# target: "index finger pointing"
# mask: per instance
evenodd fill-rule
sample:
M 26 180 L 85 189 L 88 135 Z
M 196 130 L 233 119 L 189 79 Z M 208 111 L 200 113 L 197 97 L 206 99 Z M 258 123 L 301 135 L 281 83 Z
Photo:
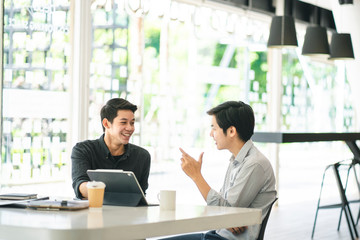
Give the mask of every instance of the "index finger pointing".
M 185 155 L 187 155 L 187 154 L 180 146 L 179 150 Z

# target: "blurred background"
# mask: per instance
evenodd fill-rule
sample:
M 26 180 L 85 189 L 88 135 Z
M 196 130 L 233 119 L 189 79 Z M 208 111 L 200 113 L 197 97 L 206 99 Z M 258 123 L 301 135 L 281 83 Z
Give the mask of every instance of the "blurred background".
M 136 113 L 136 131 L 130 141 L 147 149 L 152 157 L 151 172 L 147 194 L 151 202 L 157 202 L 156 196 L 160 189 L 176 189 L 178 203 L 205 204 L 195 185 L 181 170 L 179 146 L 183 148 L 196 158 L 204 151 L 203 173 L 213 189 L 220 189 L 230 156 L 227 151 L 218 151 L 210 135 L 210 118 L 206 113 L 210 108 L 228 100 L 239 100 L 249 103 L 254 109 L 256 121 L 255 131 L 271 131 L 272 110 L 270 100 L 274 94 L 269 79 L 273 58 L 267 47 L 271 16 L 255 9 L 244 9 L 219 4 L 215 1 L 123 0 L 70 1 L 64 0 L 4 0 L 3 56 L 1 161 L 0 166 L 0 192 L 34 192 L 39 194 L 71 198 L 75 196 L 71 186 L 71 149 L 76 142 L 86 139 L 97 139 L 102 133 L 99 110 L 108 99 L 116 97 L 124 97 L 139 107 Z M 356 130 L 355 96 L 348 78 L 346 64 L 341 61 L 331 61 L 327 59 L 312 59 L 302 55 L 299 49 L 282 49 L 280 100 L 280 131 L 305 132 L 344 132 Z M 344 142 L 323 142 L 319 143 L 281 144 L 279 152 L 279 205 L 317 201 L 323 171 L 326 165 L 353 156 Z M 273 144 L 254 143 L 275 165 L 275 158 L 272 153 Z M 303 42 L 306 26 L 304 22 L 296 22 L 299 45 Z M 336 192 L 328 191 L 329 197 L 336 196 Z

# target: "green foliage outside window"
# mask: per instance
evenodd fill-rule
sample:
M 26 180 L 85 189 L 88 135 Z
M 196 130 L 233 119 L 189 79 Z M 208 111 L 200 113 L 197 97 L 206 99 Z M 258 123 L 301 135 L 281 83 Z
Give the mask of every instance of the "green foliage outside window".
M 160 51 L 160 29 L 155 26 L 151 26 L 148 28 L 146 28 L 145 35 L 145 47 L 146 49 L 150 49 L 151 48 L 155 50 L 155 56 L 153 57 L 157 57 L 159 55 Z
M 94 42 L 96 46 L 111 45 L 113 41 L 113 33 L 112 29 L 95 29 L 94 32 Z
M 217 43 L 215 47 L 215 54 L 213 60 L 213 66 L 220 66 L 220 63 L 226 49 L 227 45 L 225 44 L 223 44 Z M 231 68 L 235 68 L 239 67 L 238 65 L 236 55 L 237 57 L 237 50 L 236 48 L 228 66 L 225 67 Z
M 250 55 L 250 64 L 251 68 L 254 72 L 254 79 L 252 79 L 252 83 L 249 91 L 256 92 L 259 94 L 260 98 L 262 94 L 267 92 L 266 88 L 267 82 L 267 73 L 268 69 L 267 60 L 267 53 L 265 52 L 251 52 Z M 254 89 L 254 85 L 253 84 L 256 80 L 259 84 L 258 89 Z

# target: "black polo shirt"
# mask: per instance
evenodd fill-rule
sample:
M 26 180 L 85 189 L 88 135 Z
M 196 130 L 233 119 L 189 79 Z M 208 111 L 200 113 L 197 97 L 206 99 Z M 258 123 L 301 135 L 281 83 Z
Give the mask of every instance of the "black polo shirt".
M 73 147 L 71 156 L 72 162 L 72 175 L 73 187 L 77 198 L 83 198 L 78 188 L 82 182 L 90 181 L 86 171 L 89 169 L 121 169 L 125 171 L 133 171 L 142 189 L 145 193 L 148 187 L 148 180 L 150 169 L 150 164 L 151 158 L 148 151 L 138 146 L 128 143 L 130 144 L 125 145 L 125 151 L 123 155 L 119 156 L 112 156 L 104 141 L 104 133 L 99 139 L 93 140 L 88 140 L 78 143 Z

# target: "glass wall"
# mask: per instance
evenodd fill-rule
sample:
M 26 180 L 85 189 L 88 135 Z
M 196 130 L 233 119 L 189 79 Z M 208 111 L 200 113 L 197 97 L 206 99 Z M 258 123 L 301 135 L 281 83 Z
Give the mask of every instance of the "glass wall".
M 152 156 L 150 192 L 166 185 L 191 189 L 178 178 L 168 182 L 169 173 L 182 177 L 178 161 L 180 154 L 177 147 L 183 147 L 193 154 L 206 150 L 204 171 L 212 186 L 217 187 L 218 171 L 227 166 L 216 160 L 229 158 L 226 152 L 217 152 L 209 135 L 210 120 L 205 111 L 226 100 L 241 100 L 252 104 L 256 117 L 256 131 L 268 131 L 269 99 L 268 53 L 266 47 L 270 18 L 240 11 L 234 12 L 170 1 L 127 1 L 123 0 L 107 1 L 92 1 L 90 13 L 92 17 L 92 43 L 89 86 L 89 139 L 98 138 L 102 133 L 99 112 L 101 107 L 109 98 L 124 97 L 138 105 L 136 128 L 132 141 L 148 149 Z M 70 180 L 70 150 L 67 141 L 69 121 L 69 93 L 70 79 L 68 70 L 71 51 L 70 40 L 70 1 L 5 0 L 4 22 L 3 117 L 2 154 L 0 167 L 1 171 L 1 185 Z M 339 131 L 352 130 L 353 111 L 348 97 L 350 89 L 345 77 L 345 68 L 340 64 L 315 62 L 300 55 L 294 50 L 284 50 L 283 55 L 283 65 L 282 130 L 299 131 Z
M 302 56 L 293 51 L 283 55 L 283 75 L 282 122 L 282 130 L 286 130 L 302 132 L 333 132 L 354 131 L 353 123 L 354 112 L 351 106 L 349 95 L 351 95 L 350 85 L 345 77 L 345 73 L 343 63 L 314 61 L 313 59 Z
M 154 162 L 172 162 L 178 158 L 178 147 L 201 148 L 213 148 L 212 140 L 208 136 L 210 123 L 205 111 L 226 100 L 241 100 L 251 103 L 256 110 L 258 129 L 264 128 L 267 111 L 266 88 L 267 70 L 266 33 L 265 29 L 269 26 L 268 22 L 255 19 L 247 19 L 247 25 L 243 25 L 245 20 L 242 16 L 214 9 L 173 2 L 169 2 L 168 6 L 162 7 L 168 10 L 165 14 L 150 10 L 144 18 L 145 47 L 144 56 L 144 107 L 144 115 L 142 125 L 142 144 L 151 147 L 155 157 Z M 256 28 L 264 30 L 261 34 L 251 31 Z
M 3 96 L 3 114 L 2 119 L 3 125 L 1 167 L 1 183 L 5 185 L 47 181 L 51 178 L 63 180 L 67 175 L 68 160 L 66 146 L 67 124 L 68 119 L 67 94 L 69 82 L 68 69 L 70 49 L 69 42 L 69 2 L 64 0 L 60 1 L 30 1 L 4 0 L 4 43 Z
M 100 116 L 100 108 L 110 99 L 116 97 L 121 97 L 126 98 L 128 94 L 127 90 L 128 68 L 128 37 L 129 39 L 128 26 L 129 22 L 128 15 L 125 11 L 123 1 L 93 1 L 91 8 L 91 12 L 93 21 L 92 35 L 93 41 L 91 63 L 90 67 L 91 71 L 90 81 L 89 132 L 90 139 L 97 138 L 101 135 L 102 131 Z

